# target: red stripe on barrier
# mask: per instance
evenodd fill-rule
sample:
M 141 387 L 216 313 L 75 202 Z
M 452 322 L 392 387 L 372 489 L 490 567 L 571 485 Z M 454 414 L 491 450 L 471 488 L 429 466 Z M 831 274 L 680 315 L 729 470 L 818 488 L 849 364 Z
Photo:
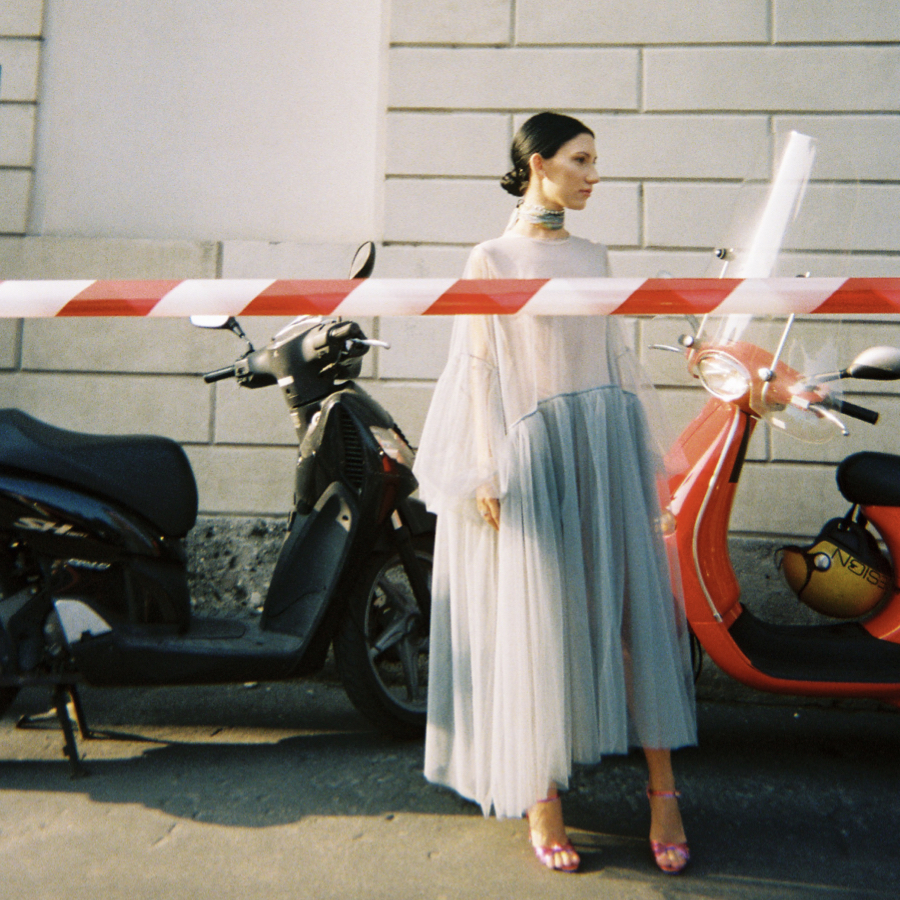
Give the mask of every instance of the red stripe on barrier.
M 741 283 L 741 279 L 647 279 L 614 313 L 618 315 L 674 315 L 703 314 L 712 311 Z
M 255 297 L 241 313 L 245 315 L 269 316 L 328 315 L 360 284 L 361 280 L 278 280 Z
M 548 279 L 513 280 L 509 279 L 468 279 L 457 281 L 423 312 L 424 315 L 491 314 L 500 315 L 517 313 L 537 291 L 547 283 Z
M 900 310 L 900 278 L 850 278 L 813 312 L 819 313 L 870 314 L 877 313 L 897 314 Z
M 252 316 L 329 315 L 339 311 L 348 296 L 355 315 L 397 315 L 514 314 L 524 309 L 540 289 L 554 280 L 458 280 L 437 297 L 440 287 L 416 285 L 407 293 L 400 278 L 391 282 L 389 303 L 377 290 L 366 290 L 352 296 L 361 282 L 345 280 L 259 280 L 258 284 L 243 283 L 236 286 L 214 280 L 198 281 L 30 281 L 0 280 L 0 317 L 45 316 L 145 316 L 149 314 L 184 315 L 220 308 Z M 610 280 L 609 288 L 596 292 L 596 313 L 608 314 L 611 298 L 626 297 L 612 312 L 622 315 L 695 314 L 713 312 L 741 296 L 736 308 L 752 310 L 757 300 L 761 309 L 770 309 L 773 295 L 778 297 L 779 311 L 828 314 L 878 314 L 890 316 L 900 315 L 900 278 L 873 277 L 845 279 L 721 279 L 649 279 L 633 290 L 634 279 Z M 573 306 L 567 305 L 565 288 L 552 293 L 562 315 L 591 308 L 592 284 L 579 288 L 579 279 L 562 279 L 574 291 Z M 184 302 L 175 303 L 176 294 Z
M 157 281 L 97 281 L 67 302 L 56 315 L 61 317 L 88 316 L 146 316 L 166 293 L 182 282 L 178 280 L 161 280 Z

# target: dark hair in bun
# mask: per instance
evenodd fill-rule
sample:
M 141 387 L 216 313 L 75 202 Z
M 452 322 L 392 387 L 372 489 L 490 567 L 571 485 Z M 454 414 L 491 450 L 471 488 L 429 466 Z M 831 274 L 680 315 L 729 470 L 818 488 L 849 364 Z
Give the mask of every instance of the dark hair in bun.
M 588 134 L 594 137 L 594 132 L 580 121 L 570 116 L 549 112 L 543 112 L 533 116 L 524 123 L 515 136 L 510 150 L 513 167 L 501 180 L 501 186 L 509 193 L 519 197 L 524 196 L 530 177 L 529 160 L 535 152 L 545 159 L 551 159 L 564 144 L 581 134 Z

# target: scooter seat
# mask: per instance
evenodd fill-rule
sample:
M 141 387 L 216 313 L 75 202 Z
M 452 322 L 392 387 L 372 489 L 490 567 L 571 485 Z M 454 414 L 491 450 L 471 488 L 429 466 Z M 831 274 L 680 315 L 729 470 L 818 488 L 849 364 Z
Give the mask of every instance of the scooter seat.
M 108 436 L 80 433 L 52 426 L 16 409 L 2 409 L 0 413 L 0 466 L 56 479 L 120 503 L 141 514 L 169 537 L 183 537 L 196 521 L 198 505 L 197 487 L 189 461 L 181 446 L 173 440 L 157 436 Z
M 840 492 L 851 503 L 869 506 L 900 506 L 900 456 L 870 451 L 865 451 L 850 455 L 838 466 L 836 478 Z

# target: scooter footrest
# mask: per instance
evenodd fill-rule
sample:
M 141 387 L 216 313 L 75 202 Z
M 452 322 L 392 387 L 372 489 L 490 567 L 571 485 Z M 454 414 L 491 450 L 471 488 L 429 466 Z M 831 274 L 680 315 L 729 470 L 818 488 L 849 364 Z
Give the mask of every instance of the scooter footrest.
M 856 622 L 809 626 L 789 626 L 775 625 L 759 620 L 745 608 L 729 630 L 737 646 L 758 670 L 772 677 L 791 682 L 827 682 L 873 684 L 900 684 L 900 644 L 877 639 Z

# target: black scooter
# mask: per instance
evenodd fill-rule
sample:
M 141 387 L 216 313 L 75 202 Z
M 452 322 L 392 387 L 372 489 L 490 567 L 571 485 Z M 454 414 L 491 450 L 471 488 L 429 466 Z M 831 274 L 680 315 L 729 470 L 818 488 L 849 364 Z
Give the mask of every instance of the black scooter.
M 82 771 L 67 703 L 71 700 L 82 736 L 90 736 L 76 689 L 79 682 L 104 686 L 185 685 L 295 679 L 322 669 L 332 644 L 338 673 L 354 705 L 382 730 L 401 737 L 419 736 L 424 728 L 434 518 L 411 495 L 416 488 L 410 447 L 390 415 L 353 381 L 371 345 L 356 322 L 301 316 L 257 351 L 252 346 L 232 365 L 203 376 L 208 383 L 234 377 L 243 388 L 281 386 L 299 439 L 293 510 L 260 617 L 252 619 L 198 617 L 191 610 L 184 541 L 198 514 L 197 488 L 188 459 L 177 442 L 157 436 L 96 436 L 55 428 L 15 409 L 0 410 L 0 714 L 24 685 L 49 685 L 74 772 Z M 368 244 L 350 277 L 365 277 L 371 270 L 375 247 Z M 247 339 L 234 318 L 195 320 L 196 325 L 227 328 Z

